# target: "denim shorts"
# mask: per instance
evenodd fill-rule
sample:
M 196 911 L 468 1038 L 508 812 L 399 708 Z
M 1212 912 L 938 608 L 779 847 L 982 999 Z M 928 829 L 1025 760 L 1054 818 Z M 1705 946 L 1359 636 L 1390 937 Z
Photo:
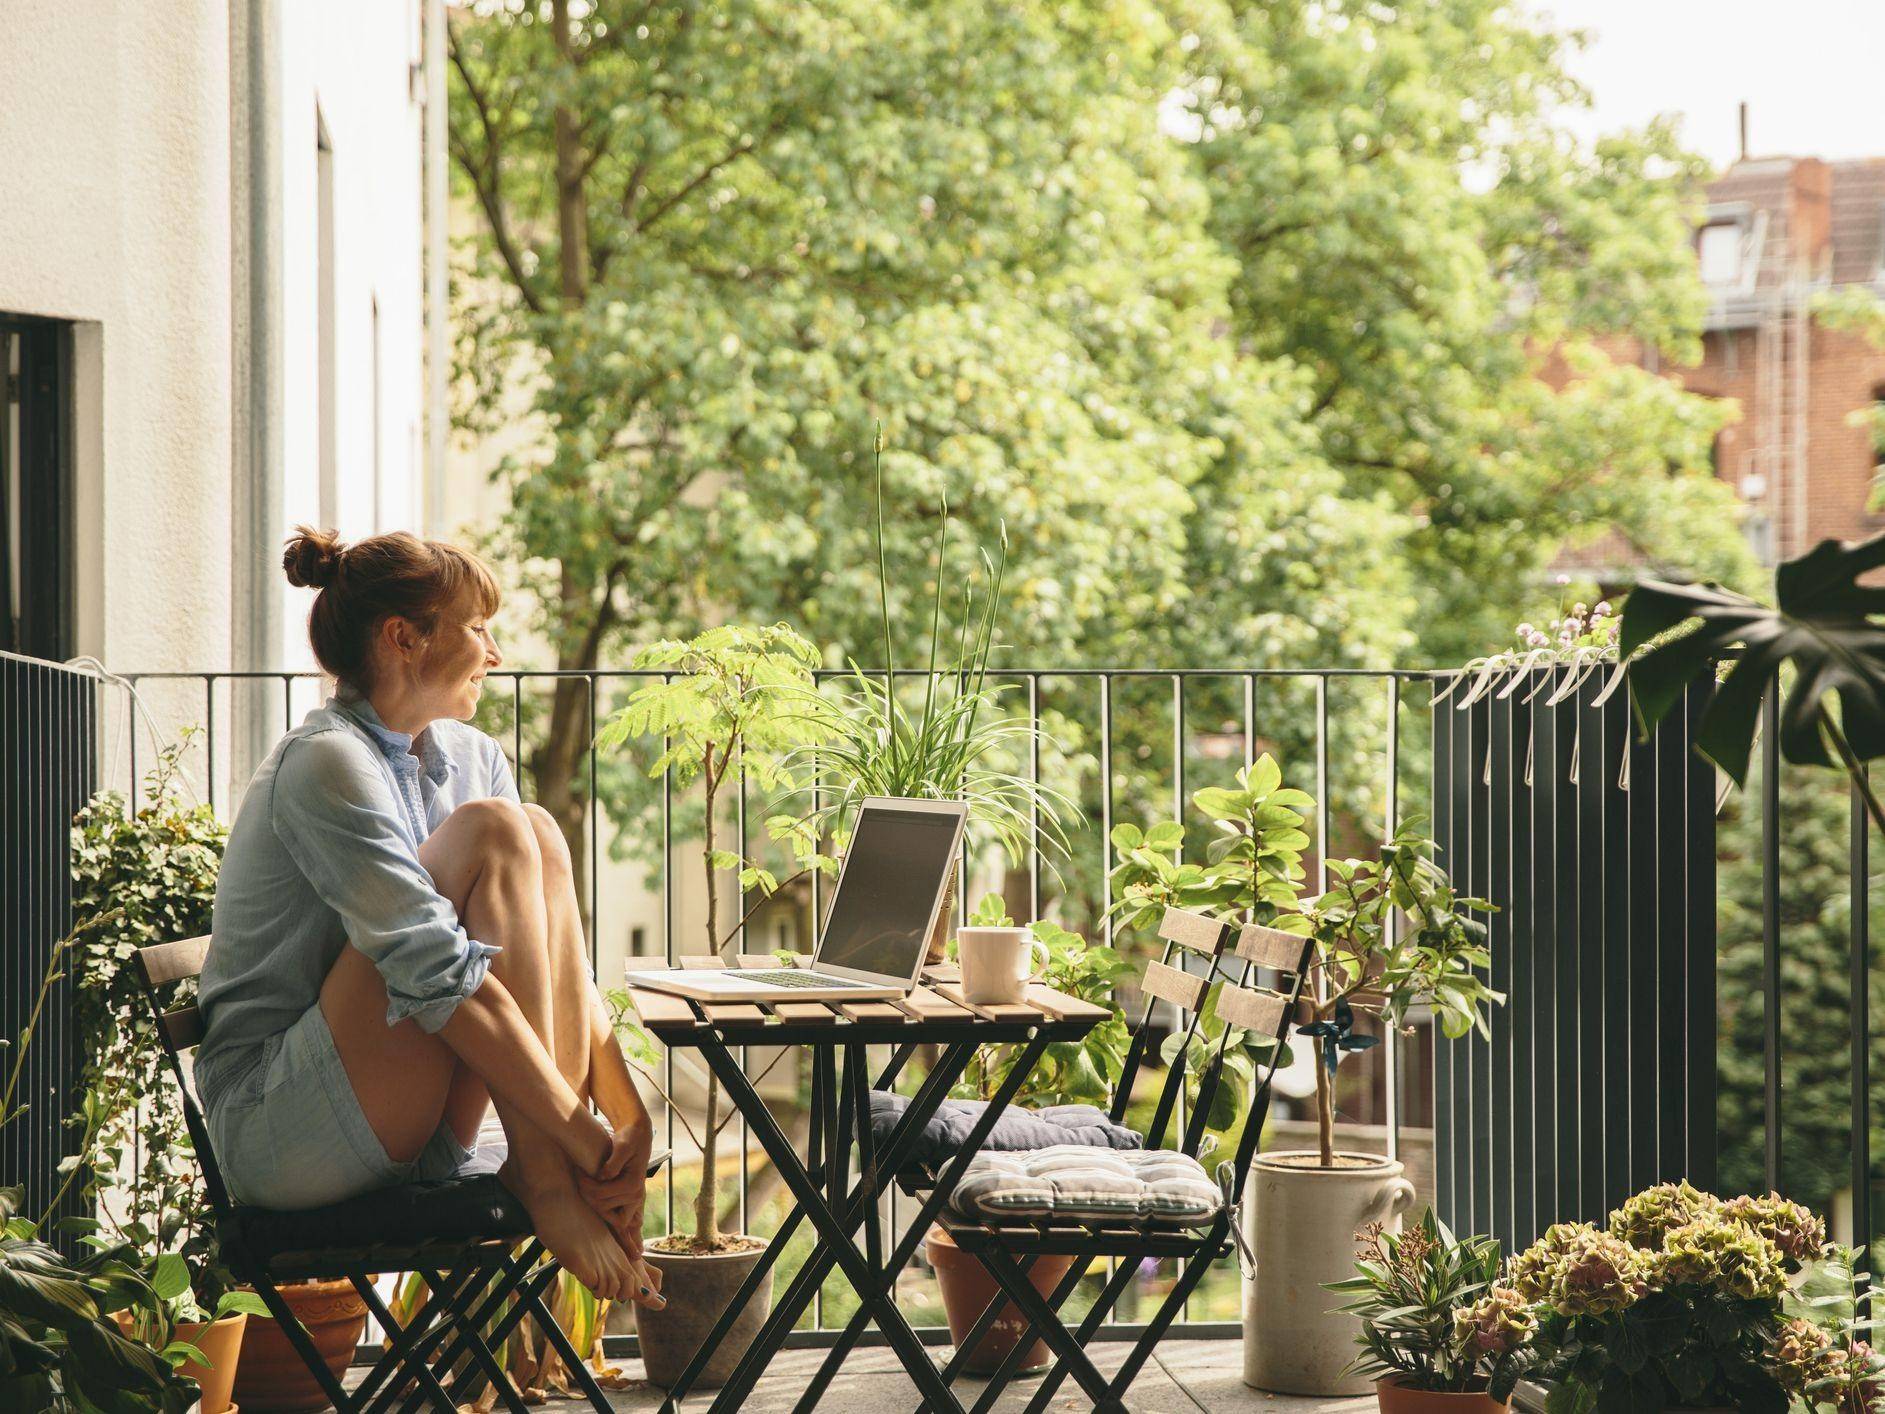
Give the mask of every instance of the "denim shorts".
M 505 1155 L 463 1145 L 443 1121 L 414 1161 L 400 1162 L 390 1158 L 360 1107 L 318 1002 L 287 1028 L 255 1049 L 253 1063 L 226 1080 L 206 1119 L 215 1153 L 232 1197 L 240 1203 L 271 1209 L 303 1209 L 331 1204 L 385 1187 L 494 1170 Z

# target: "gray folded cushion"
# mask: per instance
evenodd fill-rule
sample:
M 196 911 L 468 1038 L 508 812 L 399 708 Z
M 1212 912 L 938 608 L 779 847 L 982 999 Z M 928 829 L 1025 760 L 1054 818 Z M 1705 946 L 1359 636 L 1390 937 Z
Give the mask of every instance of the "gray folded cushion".
M 1105 1151 L 1083 1146 L 1061 1146 L 1021 1153 L 977 1153 L 949 1200 L 957 1212 L 970 1219 L 1002 1217 L 1145 1220 L 1182 1226 L 1202 1225 L 1221 1212 L 1224 1194 L 1193 1157 L 1169 1150 Z
M 982 1149 L 1000 1151 L 1022 1151 L 1068 1145 L 1117 1150 L 1141 1149 L 1143 1142 L 1141 1135 L 1110 1120 L 1104 1112 L 1091 1105 L 1061 1105 L 1034 1110 L 1012 1105 L 1000 1115 Z M 916 1163 L 938 1163 L 964 1148 L 988 1101 L 946 1099 L 918 1138 L 911 1160 Z M 900 1121 L 909 1104 L 909 1097 L 873 1090 L 870 1097 L 873 1134 L 880 1146 L 886 1141 L 890 1130 Z

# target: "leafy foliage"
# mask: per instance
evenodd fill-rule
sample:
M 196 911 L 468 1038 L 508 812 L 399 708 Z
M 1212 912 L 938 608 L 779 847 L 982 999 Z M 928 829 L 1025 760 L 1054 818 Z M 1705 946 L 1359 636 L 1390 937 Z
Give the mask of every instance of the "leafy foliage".
M 1685 688 L 1723 658 L 1739 654 L 1701 719 L 1696 746 L 1739 783 L 1744 785 L 1766 684 L 1788 665 L 1794 679 L 1780 712 L 1780 749 L 1788 761 L 1808 765 L 1849 767 L 1885 754 L 1885 630 L 1872 617 L 1885 612 L 1885 589 L 1863 579 L 1885 563 L 1885 534 L 1857 544 L 1828 540 L 1776 569 L 1773 607 L 1715 585 L 1678 585 L 1646 580 L 1626 600 L 1620 650 L 1626 657 L 1661 635 L 1696 620 L 1693 630 L 1649 646 L 1629 669 L 1632 697 L 1645 728 L 1654 725 L 1681 700 Z M 1836 723 L 1823 705 L 1828 696 L 1837 695 L 1841 712 Z
M 615 749 L 634 739 L 659 744 L 647 774 L 657 777 L 671 771 L 682 784 L 699 778 L 703 788 L 703 864 L 706 892 L 706 953 L 718 954 L 740 933 L 738 924 L 723 937 L 719 930 L 717 874 L 735 870 L 740 889 L 771 895 L 781 884 L 766 867 L 716 846 L 718 795 L 737 765 L 764 789 L 788 790 L 796 783 L 786 759 L 794 750 L 820 742 L 826 733 L 821 721 L 797 708 L 810 693 L 817 650 L 785 625 L 755 628 L 729 624 L 709 629 L 684 642 L 663 640 L 640 651 L 632 666 L 665 674 L 640 686 L 597 734 L 597 750 Z M 719 1247 L 717 1135 L 724 1124 L 718 1080 L 710 1077 L 706 1091 L 701 1187 L 696 1202 L 692 1250 L 713 1251 Z M 818 852 L 818 839 L 790 816 L 774 816 L 768 831 L 794 849 L 803 871 L 832 869 L 833 861 Z
M 1523 1322 L 1512 1329 L 1507 1347 L 1496 1353 L 1483 1349 L 1478 1327 L 1461 1319 L 1478 1299 L 1492 1290 L 1503 1260 L 1498 1239 L 1476 1235 L 1459 1241 L 1429 1208 L 1416 1223 L 1397 1234 L 1372 1223 L 1360 1233 L 1355 1277 L 1328 1285 L 1329 1290 L 1356 1298 L 1340 1309 L 1360 1319 L 1357 1341 L 1362 1351 L 1351 1368 L 1369 1379 L 1395 1378 L 1412 1389 L 1462 1393 L 1486 1387 L 1495 1363 L 1529 1338 Z
M 37 1238 L 35 1224 L 19 1216 L 22 1189 L 0 1188 L 0 1407 L 65 1414 L 184 1414 L 198 1400 L 196 1384 L 177 1375 L 173 1364 L 191 1351 L 187 1348 L 159 1353 L 121 1334 L 111 1316 L 119 1310 L 157 1311 L 163 1299 L 140 1272 L 136 1254 L 124 1243 L 89 1242 L 80 1258 L 70 1259 Z
M 232 1283 L 214 1256 L 213 1225 L 177 1093 L 130 960 L 139 948 L 207 933 L 227 830 L 207 805 L 186 803 L 178 789 L 178 763 L 193 734 L 187 731 L 161 751 L 145 782 L 144 801 L 133 814 L 117 792 L 100 792 L 75 816 L 71 834 L 75 916 L 85 927 L 75 958 L 75 1015 L 83 1058 L 82 1091 L 73 1123 L 84 1131 L 80 1163 L 90 1166 L 86 1191 L 98 1198 L 109 1188 L 112 1201 L 100 1205 L 115 1233 L 150 1260 L 173 1253 L 188 1264 L 191 1292 L 206 1306 L 213 1308 Z
M 1132 972 L 1131 964 L 1114 949 L 1095 943 L 1047 919 L 1030 924 L 1031 935 L 1046 945 L 1049 956 L 1043 979 L 1045 986 L 1106 1008 L 1112 1014 L 1076 1041 L 1050 1043 L 1016 1093 L 1013 1102 L 1034 1107 L 1078 1103 L 1106 1105 L 1122 1073 L 1131 1035 L 1113 997 L 1120 980 Z M 991 1098 L 1009 1076 L 1023 1048 L 1017 1044 L 983 1046 L 974 1055 L 952 1093 L 959 1098 Z M 980 900 L 970 916 L 971 926 L 1012 926 L 1002 896 L 991 893 Z

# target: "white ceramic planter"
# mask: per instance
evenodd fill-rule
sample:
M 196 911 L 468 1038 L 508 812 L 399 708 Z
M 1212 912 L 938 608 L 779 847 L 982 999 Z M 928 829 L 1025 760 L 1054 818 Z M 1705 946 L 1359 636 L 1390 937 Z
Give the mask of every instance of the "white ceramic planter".
M 1314 1153 L 1280 1152 L 1260 1155 L 1253 1164 L 1245 1199 L 1245 1223 L 1255 1261 L 1255 1277 L 1244 1284 L 1244 1383 L 1263 1390 L 1324 1397 L 1367 1394 L 1373 1390 L 1372 1380 L 1342 1373 L 1357 1355 L 1358 1318 L 1335 1311 L 1345 1300 L 1323 1286 L 1354 1275 L 1357 1230 L 1371 1222 L 1382 1222 L 1394 1231 L 1416 1195 L 1399 1162 L 1372 1155 L 1342 1154 L 1340 1159 L 1367 1161 L 1349 1168 L 1313 1168 Z

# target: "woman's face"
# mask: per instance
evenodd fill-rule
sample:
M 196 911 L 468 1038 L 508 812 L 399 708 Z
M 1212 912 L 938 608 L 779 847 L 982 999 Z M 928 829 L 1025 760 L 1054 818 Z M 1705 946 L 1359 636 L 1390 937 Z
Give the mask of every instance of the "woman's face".
M 417 682 L 424 699 L 424 714 L 429 718 L 469 719 L 478 707 L 484 675 L 503 661 L 480 604 L 474 600 L 441 613 L 417 664 Z

